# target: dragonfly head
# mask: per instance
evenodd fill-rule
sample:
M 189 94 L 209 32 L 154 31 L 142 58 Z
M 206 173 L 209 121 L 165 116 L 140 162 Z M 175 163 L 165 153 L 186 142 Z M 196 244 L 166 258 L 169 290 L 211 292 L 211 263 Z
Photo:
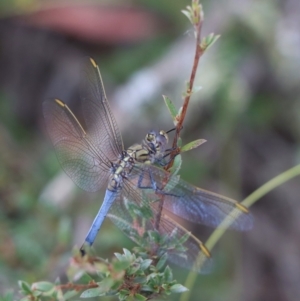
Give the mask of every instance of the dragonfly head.
M 158 131 L 160 132 L 155 131 L 151 131 L 146 135 L 145 140 L 146 143 L 153 152 L 157 153 L 161 153 L 165 151 L 165 148 L 168 142 L 168 136 L 166 132 L 162 130 Z

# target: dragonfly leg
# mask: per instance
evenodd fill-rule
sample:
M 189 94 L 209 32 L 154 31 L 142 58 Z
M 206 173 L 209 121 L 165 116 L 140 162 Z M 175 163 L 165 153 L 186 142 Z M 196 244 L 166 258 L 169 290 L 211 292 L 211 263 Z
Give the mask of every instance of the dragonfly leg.
M 149 169 L 148 171 L 144 170 L 143 171 L 140 175 L 138 181 L 138 185 L 137 185 L 139 189 L 149 189 L 154 190 L 156 194 L 163 195 L 171 196 L 179 198 L 180 196 L 176 194 L 170 193 L 166 191 L 164 191 L 164 188 L 159 188 L 154 178 L 153 177 L 152 173 Z M 143 182 L 142 184 L 146 171 L 149 175 L 150 181 L 150 185 L 143 185 Z
M 152 189 L 153 191 L 154 187 L 153 189 L 153 185 L 150 185 L 148 186 L 147 184 L 147 186 L 142 184 L 142 182 L 144 178 L 145 175 L 143 174 L 147 171 L 143 170 L 139 177 L 138 182 L 138 188 L 143 189 Z M 151 176 L 150 174 L 151 182 L 151 184 L 154 182 L 152 182 L 153 180 Z
M 163 157 L 156 160 L 156 163 L 161 166 L 163 167 L 168 165 L 180 152 L 177 152 L 174 156 L 170 156 L 172 152 L 177 149 L 177 147 L 173 147 L 171 148 L 170 148 L 166 150 L 164 155 Z M 166 156 L 167 158 L 169 155 L 170 157 L 166 160 Z

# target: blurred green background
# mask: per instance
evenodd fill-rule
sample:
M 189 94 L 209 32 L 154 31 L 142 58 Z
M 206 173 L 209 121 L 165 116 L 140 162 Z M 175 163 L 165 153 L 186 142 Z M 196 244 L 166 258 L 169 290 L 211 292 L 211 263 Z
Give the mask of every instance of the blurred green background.
M 103 199 L 103 192 L 89 194 L 77 189 L 62 171 L 45 130 L 41 113 L 41 102 L 48 97 L 60 97 L 80 116 L 78 85 L 82 58 L 88 55 L 94 57 L 101 69 L 109 100 L 123 136 L 125 147 L 142 140 L 149 129 L 170 129 L 173 125 L 161 95 L 168 95 L 179 108 L 186 82 L 189 77 L 194 53 L 193 31 L 187 19 L 180 11 L 189 5 L 189 1 L 158 0 L 146 1 L 48 1 L 16 0 L 0 2 L 0 292 L 17 291 L 17 280 L 33 281 L 62 279 L 74 245 L 80 245 Z M 221 34 L 221 38 L 201 59 L 196 84 L 203 87 L 192 99 L 182 133 L 184 143 L 201 137 L 208 141 L 200 148 L 183 155 L 182 178 L 200 187 L 240 200 L 272 178 L 299 163 L 300 107 L 300 2 L 296 0 L 275 1 L 235 0 L 211 0 L 202 2 L 205 14 L 203 36 L 212 33 Z M 215 269 L 211 275 L 199 276 L 189 300 L 222 300 L 265 301 L 298 300 L 300 295 L 300 228 L 299 179 L 296 178 L 268 194 L 251 208 L 255 219 L 255 228 L 247 233 L 227 232 L 214 251 Z M 130 248 L 134 245 L 107 219 L 97 238 L 94 249 L 105 258 L 110 258 L 124 247 Z M 189 229 L 204 242 L 213 229 L 199 226 Z M 176 278 L 183 283 L 189 271 L 173 267 Z M 169 300 L 178 300 L 178 296 L 172 295 Z

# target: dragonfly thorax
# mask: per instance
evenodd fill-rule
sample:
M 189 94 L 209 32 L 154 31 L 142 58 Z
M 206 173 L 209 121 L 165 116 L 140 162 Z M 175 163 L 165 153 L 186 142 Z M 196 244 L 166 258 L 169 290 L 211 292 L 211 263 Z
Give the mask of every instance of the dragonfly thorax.
M 134 163 L 134 160 L 132 156 L 135 153 L 129 154 L 128 152 L 124 151 L 118 162 L 112 164 L 111 173 L 111 174 L 108 185 L 108 189 L 112 191 L 116 191 L 117 190 L 122 186 L 123 180 L 125 178 L 127 178 L 131 171 Z
M 158 161 L 164 154 L 168 140 L 168 134 L 162 130 L 158 132 L 154 131 L 150 131 L 146 136 L 142 143 L 133 145 L 125 151 L 123 151 L 117 163 L 112 163 L 111 173 L 112 173 L 109 181 L 108 188 L 109 190 L 114 191 L 118 190 L 122 185 L 124 178 L 127 178 L 131 171 L 135 162 L 147 164 L 152 164 Z

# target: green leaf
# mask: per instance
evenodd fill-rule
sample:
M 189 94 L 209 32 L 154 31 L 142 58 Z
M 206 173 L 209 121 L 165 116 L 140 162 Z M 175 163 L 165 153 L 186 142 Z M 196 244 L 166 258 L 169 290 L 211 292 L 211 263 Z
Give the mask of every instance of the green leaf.
M 27 295 L 32 293 L 32 291 L 29 284 L 27 282 L 23 281 L 18 281 L 18 284 L 21 289 L 23 294 Z
M 182 158 L 180 154 L 179 154 L 175 157 L 172 167 L 170 168 L 170 172 L 174 175 L 176 175 L 179 171 L 181 167 L 182 162 Z
M 177 110 L 173 103 L 167 96 L 163 95 L 164 100 L 167 107 L 174 122 L 176 120 Z
M 127 300 L 129 293 L 130 293 L 129 290 L 128 290 L 123 289 L 118 292 L 118 297 L 120 301 Z
M 86 284 L 90 283 L 91 279 L 92 281 L 93 279 L 89 274 L 85 273 L 83 273 L 80 278 L 80 283 L 82 284 Z
M 71 291 L 67 291 L 63 296 L 64 300 L 67 300 L 72 298 L 78 294 L 78 291 L 74 290 L 69 290 Z
M 181 117 L 183 107 L 181 106 L 178 111 L 175 118 L 174 123 L 175 127 L 176 126 Z
M 140 266 L 140 268 L 143 272 L 145 270 L 151 265 L 152 261 L 151 259 L 147 259 L 143 260 L 143 261 Z
M 217 41 L 220 36 L 221 35 L 214 35 L 214 33 L 212 33 L 202 39 L 200 45 L 200 46 L 203 50 L 207 50 L 210 47 Z
M 186 231 L 186 233 L 182 236 L 179 238 L 178 243 L 182 245 L 183 244 L 188 240 L 191 235 L 191 232 L 190 231 Z
M 149 285 L 143 285 L 141 289 L 142 291 L 147 292 L 155 292 L 156 290 L 154 287 L 148 284 Z
M 117 253 L 114 253 L 115 257 L 120 261 L 124 260 L 123 255 L 119 253 L 115 252 Z
M 131 264 L 131 262 L 127 260 L 126 260 L 122 259 L 124 260 L 114 262 L 113 265 L 115 271 L 119 271 L 126 270 Z
M 111 278 L 106 278 L 101 281 L 96 283 L 99 285 L 98 287 L 89 289 L 83 292 L 80 296 L 80 297 L 85 298 L 89 298 L 93 297 L 106 295 L 110 290 L 113 285 L 114 285 L 115 281 Z
M 101 287 L 95 287 L 97 288 L 92 288 L 85 291 L 79 296 L 82 298 L 90 298 L 104 295 L 105 293 L 103 292 L 103 288 Z
M 196 25 L 204 18 L 202 6 L 203 5 L 199 4 L 199 1 L 192 1 L 192 6 L 187 6 L 186 9 L 181 11 L 190 21 L 193 24 L 191 25 Z
M 34 297 L 38 297 L 42 295 L 44 293 L 42 292 L 37 290 L 33 290 L 31 297 L 34 296 Z
M 168 258 L 168 257 L 167 253 L 164 253 L 160 258 L 157 264 L 156 265 L 157 270 L 161 270 L 164 266 L 165 265 Z
M 164 278 L 165 282 L 171 282 L 173 280 L 173 276 L 172 271 L 169 266 L 167 266 L 164 271 Z
M 181 11 L 189 20 L 193 25 L 193 20 L 191 14 L 190 8 L 191 9 L 188 5 L 187 9 L 189 10 L 181 10 Z
M 48 292 L 52 290 L 55 286 L 53 283 L 44 281 L 40 281 L 42 282 L 37 282 L 32 284 L 32 289 L 42 292 Z
M 119 301 L 128 301 L 129 299 L 128 300 L 129 293 L 125 295 L 120 293 L 119 292 L 118 297 Z
M 134 294 L 135 300 L 139 301 L 143 301 L 147 300 L 147 297 L 143 296 L 139 294 L 135 294 L 135 296 Z
M 170 291 L 173 293 L 180 293 L 188 291 L 188 288 L 187 288 L 180 284 L 176 284 L 172 286 L 171 285 Z
M 208 140 L 203 139 L 200 139 L 193 141 L 185 145 L 181 148 L 181 153 L 191 150 L 198 147 L 207 141 Z
M 132 257 L 132 255 L 130 251 L 124 248 L 123 251 L 126 258 L 131 259 Z
M 160 234 L 158 232 L 149 230 L 150 231 L 147 231 L 149 237 L 151 242 L 159 243 L 160 239 Z

